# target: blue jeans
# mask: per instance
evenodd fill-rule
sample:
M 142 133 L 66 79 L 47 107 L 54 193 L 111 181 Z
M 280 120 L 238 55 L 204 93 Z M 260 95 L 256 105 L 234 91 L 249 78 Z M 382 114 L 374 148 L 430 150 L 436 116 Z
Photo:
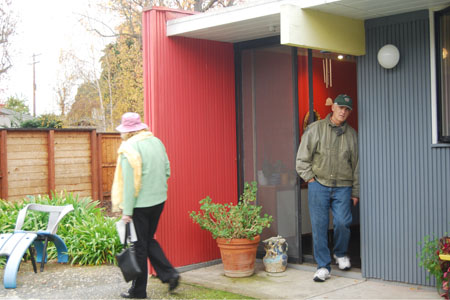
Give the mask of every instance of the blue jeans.
M 334 241 L 334 247 L 333 252 L 338 257 L 346 256 L 350 235 L 350 226 L 352 222 L 351 205 L 351 197 L 352 187 L 329 187 L 322 185 L 316 181 L 308 184 L 308 201 L 312 228 L 314 256 L 319 268 L 325 267 L 330 271 L 331 258 L 328 246 L 328 239 L 329 213 L 330 207 L 333 215 Z

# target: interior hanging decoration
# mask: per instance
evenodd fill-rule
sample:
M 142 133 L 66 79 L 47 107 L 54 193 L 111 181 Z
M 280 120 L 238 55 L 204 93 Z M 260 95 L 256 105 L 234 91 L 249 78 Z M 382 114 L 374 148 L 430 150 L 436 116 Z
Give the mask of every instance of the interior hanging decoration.
M 323 64 L 323 73 L 324 81 L 326 88 L 331 87 L 332 87 L 332 65 L 331 61 L 333 61 L 329 58 L 325 58 L 322 60 Z

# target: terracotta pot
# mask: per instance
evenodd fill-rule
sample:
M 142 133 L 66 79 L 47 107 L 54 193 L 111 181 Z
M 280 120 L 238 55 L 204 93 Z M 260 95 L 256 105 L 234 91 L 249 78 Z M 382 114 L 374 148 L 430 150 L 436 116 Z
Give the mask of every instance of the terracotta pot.
M 251 276 L 254 272 L 254 268 L 257 249 L 260 239 L 259 235 L 252 240 L 244 239 L 235 239 L 217 238 L 216 240 L 221 253 L 222 262 L 224 267 L 225 275 L 229 277 L 244 277 Z

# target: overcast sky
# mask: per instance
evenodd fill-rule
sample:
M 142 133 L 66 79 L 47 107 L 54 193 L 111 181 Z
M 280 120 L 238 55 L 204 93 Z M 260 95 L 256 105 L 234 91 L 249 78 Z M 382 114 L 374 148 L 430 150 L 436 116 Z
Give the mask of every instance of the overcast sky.
M 67 51 L 73 51 L 78 57 L 87 59 L 92 56 L 90 49 L 94 48 L 96 52 L 95 57 L 100 58 L 102 48 L 108 41 L 93 35 L 80 23 L 81 15 L 89 14 L 104 19 L 111 24 L 112 17 L 101 15 L 93 4 L 94 0 L 12 0 L 13 10 L 17 17 L 16 36 L 12 39 L 13 61 L 13 67 L 8 73 L 8 77 L 1 82 L 0 102 L 4 103 L 9 96 L 17 96 L 27 99 L 31 114 L 33 110 L 33 73 L 32 68 L 33 54 L 36 54 L 35 74 L 36 84 L 36 114 L 51 113 L 60 113 L 56 103 L 55 80 L 59 68 L 58 59 L 62 50 Z

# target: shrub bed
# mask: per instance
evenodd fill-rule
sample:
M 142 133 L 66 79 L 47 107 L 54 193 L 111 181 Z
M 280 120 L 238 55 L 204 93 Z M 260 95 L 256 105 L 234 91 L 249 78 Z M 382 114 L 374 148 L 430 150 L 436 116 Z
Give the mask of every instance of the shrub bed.
M 0 199 L 0 233 L 6 233 L 13 232 L 18 213 L 26 204 L 33 203 L 59 206 L 73 204 L 74 210 L 65 216 L 58 226 L 57 234 L 63 239 L 68 249 L 69 261 L 71 264 L 88 265 L 115 264 L 115 254 L 120 251 L 122 247 L 117 234 L 115 224 L 120 219 L 106 216 L 105 209 L 98 206 L 100 203 L 89 198 L 79 198 L 71 193 L 64 192 L 58 195 L 29 196 L 19 203 L 15 202 L 9 202 Z M 22 230 L 35 231 L 46 228 L 48 218 L 48 214 L 39 212 L 28 211 Z M 57 250 L 50 241 L 48 251 L 48 259 L 57 259 Z M 5 257 L 0 257 L 0 265 L 4 265 L 6 260 Z

